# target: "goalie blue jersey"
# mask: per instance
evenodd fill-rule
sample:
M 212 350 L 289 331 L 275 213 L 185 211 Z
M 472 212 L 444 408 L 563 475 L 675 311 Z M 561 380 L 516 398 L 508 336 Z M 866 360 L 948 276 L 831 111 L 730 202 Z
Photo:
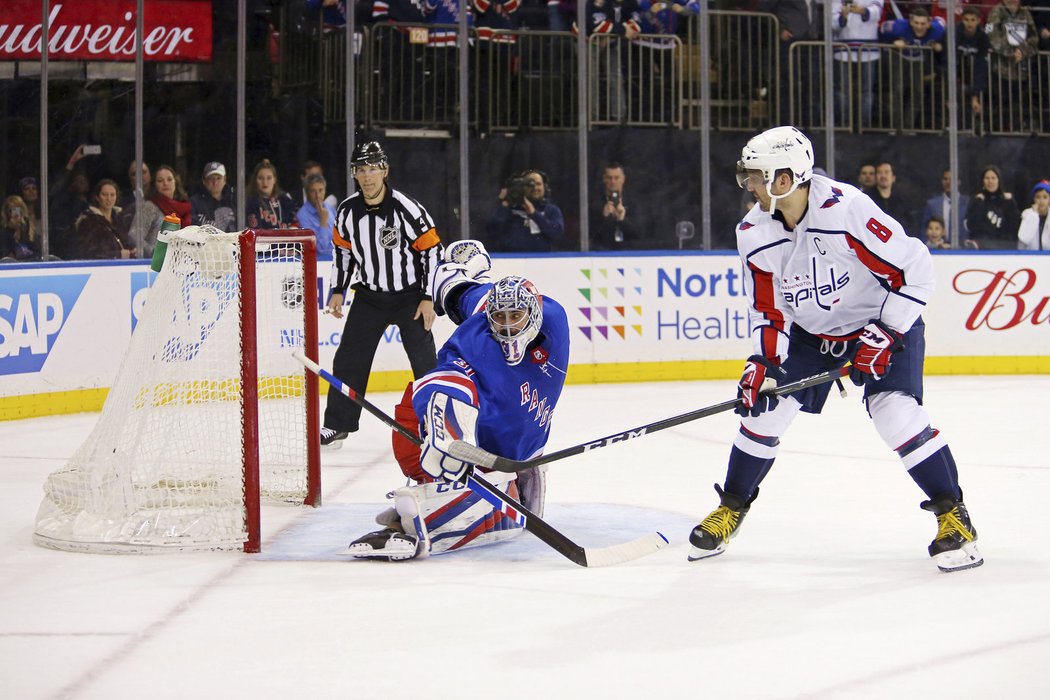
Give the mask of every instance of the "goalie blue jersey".
M 526 355 L 516 366 L 508 364 L 498 343 L 490 333 L 484 305 L 492 283 L 473 286 L 459 297 L 458 306 L 463 322 L 439 351 L 437 368 L 414 382 L 413 406 L 417 416 L 424 416 L 431 394 L 446 393 L 479 409 L 476 431 L 478 446 L 491 453 L 514 460 L 525 460 L 541 454 L 548 438 L 552 416 L 563 387 L 569 358 L 569 329 L 564 308 L 551 298 L 541 297 L 543 316 L 539 334 Z

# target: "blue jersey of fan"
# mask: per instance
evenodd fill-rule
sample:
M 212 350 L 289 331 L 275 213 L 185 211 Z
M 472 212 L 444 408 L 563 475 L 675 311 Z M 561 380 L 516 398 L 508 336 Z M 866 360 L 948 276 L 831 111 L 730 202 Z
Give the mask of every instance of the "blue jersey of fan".
M 414 383 L 413 406 L 417 415 L 424 416 L 430 397 L 435 392 L 448 394 L 479 408 L 476 432 L 478 446 L 487 451 L 513 460 L 525 460 L 540 455 L 547 441 L 552 417 L 563 387 L 569 358 L 569 330 L 565 310 L 555 300 L 545 297 L 541 299 L 543 314 L 540 332 L 525 358 L 516 365 L 508 365 L 498 342 L 490 334 L 484 306 L 491 284 L 478 284 L 460 295 L 457 305 L 464 320 L 439 352 L 437 368 Z

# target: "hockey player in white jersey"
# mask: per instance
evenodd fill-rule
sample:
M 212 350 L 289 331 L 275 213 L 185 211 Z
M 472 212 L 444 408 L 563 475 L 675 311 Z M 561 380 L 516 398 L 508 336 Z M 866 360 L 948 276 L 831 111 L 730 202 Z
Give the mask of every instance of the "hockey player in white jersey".
M 778 453 L 779 440 L 800 410 L 819 414 L 831 389 L 829 383 L 779 398 L 759 394 L 762 390 L 851 363 L 850 380 L 864 388 L 865 405 L 880 437 L 897 454 L 913 480 L 928 497 L 920 506 L 937 516 L 937 533 L 927 552 L 943 572 L 980 566 L 984 561 L 976 546 L 977 536 L 963 501 L 956 465 L 944 436 L 932 427 L 923 405 L 924 324 L 920 316 L 934 288 L 934 273 L 928 249 L 856 187 L 813 174 L 814 159 L 811 141 L 795 127 L 781 126 L 754 136 L 742 150 L 737 184 L 753 193 L 758 202 L 737 227 L 737 246 L 742 261 L 754 346 L 739 383 L 741 426 L 732 446 L 724 486 L 715 485 L 721 504 L 690 533 L 690 561 L 721 554 L 739 529 Z

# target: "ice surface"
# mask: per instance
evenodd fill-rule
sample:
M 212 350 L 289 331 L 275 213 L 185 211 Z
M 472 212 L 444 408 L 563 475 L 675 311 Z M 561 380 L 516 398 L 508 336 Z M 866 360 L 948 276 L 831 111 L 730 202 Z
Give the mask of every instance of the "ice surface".
M 349 560 L 342 552 L 351 539 L 370 529 L 387 491 L 403 483 L 389 453 L 389 431 L 368 416 L 340 452 L 323 452 L 324 508 L 264 508 L 264 553 L 252 556 L 234 553 L 110 556 L 49 551 L 31 544 L 31 527 L 45 477 L 71 455 L 93 426 L 94 414 L 0 423 L 0 524 L 0 696 L 7 698 L 484 698 L 761 698 L 1050 697 L 1050 677 L 1042 667 L 1050 652 L 1050 548 L 1041 538 L 1050 530 L 1050 377 L 929 377 L 925 404 L 954 451 L 986 564 L 969 572 L 939 574 L 924 550 L 935 532 L 934 516 L 917 508 L 923 496 L 869 425 L 855 389 L 845 401 L 833 395 L 823 416 L 799 416 L 739 536 L 720 558 L 687 563 L 687 531 L 714 506 L 736 420 L 732 414 L 720 415 L 551 464 L 546 520 L 583 546 L 603 546 L 661 530 L 671 545 L 647 558 L 604 569 L 579 569 L 529 535 L 503 545 L 396 564 Z M 552 450 L 723 401 L 733 395 L 732 381 L 568 387 L 553 420 Z M 389 410 L 399 396 L 378 393 L 369 399 Z

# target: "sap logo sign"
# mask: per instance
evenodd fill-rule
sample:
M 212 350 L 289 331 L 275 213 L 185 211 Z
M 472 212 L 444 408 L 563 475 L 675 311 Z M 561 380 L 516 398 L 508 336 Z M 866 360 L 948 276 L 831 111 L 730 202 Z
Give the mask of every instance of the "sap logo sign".
M 150 289 L 158 274 L 149 270 L 148 272 L 132 272 L 130 276 L 131 318 L 131 326 L 133 332 L 139 321 Z
M 89 279 L 89 274 L 77 275 L 44 276 L 39 278 L 19 277 L 0 278 L 0 375 L 22 374 L 40 371 L 53 347 L 58 335 Z

